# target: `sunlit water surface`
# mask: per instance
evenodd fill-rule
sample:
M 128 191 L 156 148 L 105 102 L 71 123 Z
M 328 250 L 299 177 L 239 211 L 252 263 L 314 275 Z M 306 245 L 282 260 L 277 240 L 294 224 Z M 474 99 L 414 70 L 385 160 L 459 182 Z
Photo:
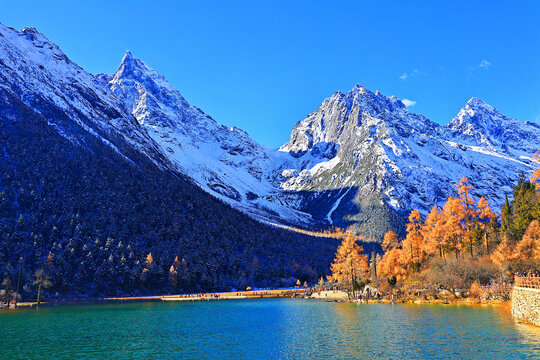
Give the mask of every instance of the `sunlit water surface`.
M 231 359 L 316 359 L 320 358 L 355 359 L 485 358 L 489 359 L 540 358 L 540 329 L 516 323 L 507 312 L 496 307 L 480 307 L 444 305 L 397 305 L 329 303 L 321 301 L 285 299 L 191 302 L 133 303 L 50 307 L 0 313 L 1 342 L 0 359 L 193 359 L 208 358 Z

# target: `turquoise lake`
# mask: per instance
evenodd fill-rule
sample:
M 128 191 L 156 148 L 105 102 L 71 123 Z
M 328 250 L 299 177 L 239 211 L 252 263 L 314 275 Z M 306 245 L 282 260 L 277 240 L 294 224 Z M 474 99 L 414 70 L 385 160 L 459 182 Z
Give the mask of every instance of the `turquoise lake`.
M 540 358 L 540 328 L 519 324 L 501 308 L 489 306 L 348 304 L 299 299 L 263 299 L 259 300 L 240 300 L 106 304 L 48 307 L 15 311 L 0 312 L 0 326 L 2 333 L 0 359 L 277 359 L 426 359 L 437 358 L 472 359 L 476 358 L 497 359 L 526 359 Z

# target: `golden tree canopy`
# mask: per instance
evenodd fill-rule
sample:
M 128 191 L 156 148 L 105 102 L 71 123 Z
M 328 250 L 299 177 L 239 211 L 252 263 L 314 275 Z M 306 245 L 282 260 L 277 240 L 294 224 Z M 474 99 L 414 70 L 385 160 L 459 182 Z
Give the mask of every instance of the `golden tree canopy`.
M 521 241 L 517 243 L 516 250 L 516 257 L 521 260 L 540 260 L 540 224 L 537 220 L 533 220 L 528 227 Z
M 403 255 L 406 262 L 410 265 L 414 264 L 413 263 L 422 261 L 424 253 L 423 238 L 421 230 L 422 226 L 422 219 L 418 209 L 414 209 L 410 214 L 408 219 L 409 221 L 406 227 L 407 233 L 406 237 L 403 242 L 402 246 L 404 251 Z
M 435 205 L 427 216 L 422 229 L 422 234 L 424 238 L 424 251 L 428 254 L 442 253 L 442 240 L 443 236 L 442 219 L 441 214 L 437 206 Z
M 489 222 L 494 220 L 498 217 L 495 213 L 490 206 L 489 202 L 482 196 L 479 200 L 477 206 L 479 213 L 478 215 L 480 219 L 484 220 L 484 222 Z
M 396 277 L 397 281 L 402 281 L 407 277 L 408 273 L 405 263 L 402 256 L 403 250 L 398 248 L 399 247 L 394 247 L 386 252 L 381 261 L 378 262 L 377 267 L 377 273 L 381 276 L 389 278 Z
M 153 267 L 154 265 L 153 257 L 151 253 L 151 251 L 146 257 L 146 266 L 149 268 Z
M 368 272 L 369 268 L 367 259 L 367 255 L 362 254 L 363 250 L 362 246 L 358 245 L 355 238 L 352 234 L 347 234 L 338 248 L 336 254 L 334 261 L 331 265 L 332 276 L 331 276 L 332 280 L 341 283 L 351 282 L 354 278 L 358 278 L 364 276 Z
M 515 259 L 515 255 L 510 246 L 507 235 L 505 234 L 502 240 L 491 255 L 490 258 L 492 262 L 500 267 L 509 262 Z
M 386 251 L 398 245 L 398 239 L 396 233 L 393 231 L 389 231 L 385 233 L 384 239 L 382 245 L 383 250 Z

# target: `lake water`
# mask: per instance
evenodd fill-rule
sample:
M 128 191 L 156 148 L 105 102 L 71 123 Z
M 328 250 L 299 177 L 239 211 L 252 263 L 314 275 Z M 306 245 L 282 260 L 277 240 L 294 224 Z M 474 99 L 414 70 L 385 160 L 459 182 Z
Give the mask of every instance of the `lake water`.
M 440 305 L 394 305 L 329 303 L 321 301 L 297 299 L 261 299 L 216 301 L 106 304 L 50 307 L 0 313 L 1 342 L 0 359 L 193 359 L 208 358 L 231 359 L 314 359 L 324 358 L 347 359 L 394 359 L 471 358 L 505 359 L 514 358 L 540 358 L 540 329 L 516 323 L 508 313 L 496 307 Z

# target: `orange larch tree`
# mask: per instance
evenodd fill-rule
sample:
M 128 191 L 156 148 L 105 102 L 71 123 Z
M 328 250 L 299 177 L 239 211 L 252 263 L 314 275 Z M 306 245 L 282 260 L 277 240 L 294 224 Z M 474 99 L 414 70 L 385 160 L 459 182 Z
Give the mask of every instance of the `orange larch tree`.
M 540 224 L 537 220 L 533 220 L 528 227 L 521 241 L 517 243 L 515 251 L 515 257 L 520 260 L 526 261 L 531 260 L 540 260 Z
M 178 271 L 180 267 L 180 262 L 178 256 L 176 256 L 169 270 L 169 278 L 171 286 L 174 288 L 177 286 L 178 282 Z
M 430 255 L 434 255 L 438 253 L 439 257 L 443 257 L 443 244 L 442 240 L 443 238 L 442 219 L 440 211 L 436 205 L 435 205 L 427 216 L 423 226 L 422 227 L 422 232 L 424 239 L 424 247 L 426 254 Z
M 419 270 L 420 265 L 424 258 L 425 253 L 423 243 L 423 238 L 421 229 L 422 225 L 422 219 L 418 209 L 414 209 L 410 214 L 408 218 L 408 222 L 406 228 L 407 234 L 402 246 L 404 251 L 403 255 L 406 262 L 410 268 L 410 270 Z
M 388 249 L 385 253 L 381 261 L 377 265 L 377 272 L 380 276 L 385 277 L 390 281 L 393 277 L 397 281 L 402 281 L 407 277 L 408 273 L 406 266 L 403 260 L 403 254 L 404 250 L 399 247 L 401 246 L 396 246 Z
M 531 183 L 535 183 L 537 188 L 540 189 L 540 151 L 538 151 L 534 154 L 533 159 L 533 161 L 537 164 L 537 168 L 534 170 L 533 174 L 530 178 Z
M 398 245 L 398 239 L 396 233 L 393 231 L 388 231 L 385 235 L 383 240 L 382 247 L 384 251 L 386 251 Z
M 487 230 L 489 225 L 494 224 L 498 217 L 495 213 L 490 206 L 489 202 L 482 196 L 479 200 L 477 204 L 478 212 L 479 223 L 483 232 L 484 245 L 488 254 L 490 253 L 489 244 L 489 235 Z
M 441 229 L 443 234 L 442 243 L 443 249 L 451 252 L 455 252 L 457 258 L 463 249 L 463 240 L 464 232 L 462 226 L 462 222 L 464 210 L 461 200 L 450 196 L 444 205 L 441 212 Z
M 491 261 L 502 269 L 505 265 L 506 264 L 516 259 L 515 253 L 511 247 L 508 238 L 507 234 L 504 234 L 502 241 L 498 245 L 490 256 Z
M 460 195 L 460 200 L 462 203 L 464 209 L 464 213 L 461 219 L 461 225 L 464 231 L 464 238 L 468 241 L 471 258 L 473 257 L 473 246 L 476 239 L 474 232 L 474 226 L 476 222 L 477 218 L 478 212 L 474 207 L 474 199 L 470 196 L 470 192 L 472 188 L 467 178 L 464 176 L 456 186 Z
M 359 279 L 366 277 L 369 269 L 368 260 L 368 256 L 363 254 L 362 253 L 364 248 L 356 243 L 356 237 L 351 234 L 347 234 L 338 248 L 336 254 L 334 261 L 331 266 L 332 275 L 329 277 L 334 281 L 346 285 L 349 298 L 351 297 L 354 283 Z

